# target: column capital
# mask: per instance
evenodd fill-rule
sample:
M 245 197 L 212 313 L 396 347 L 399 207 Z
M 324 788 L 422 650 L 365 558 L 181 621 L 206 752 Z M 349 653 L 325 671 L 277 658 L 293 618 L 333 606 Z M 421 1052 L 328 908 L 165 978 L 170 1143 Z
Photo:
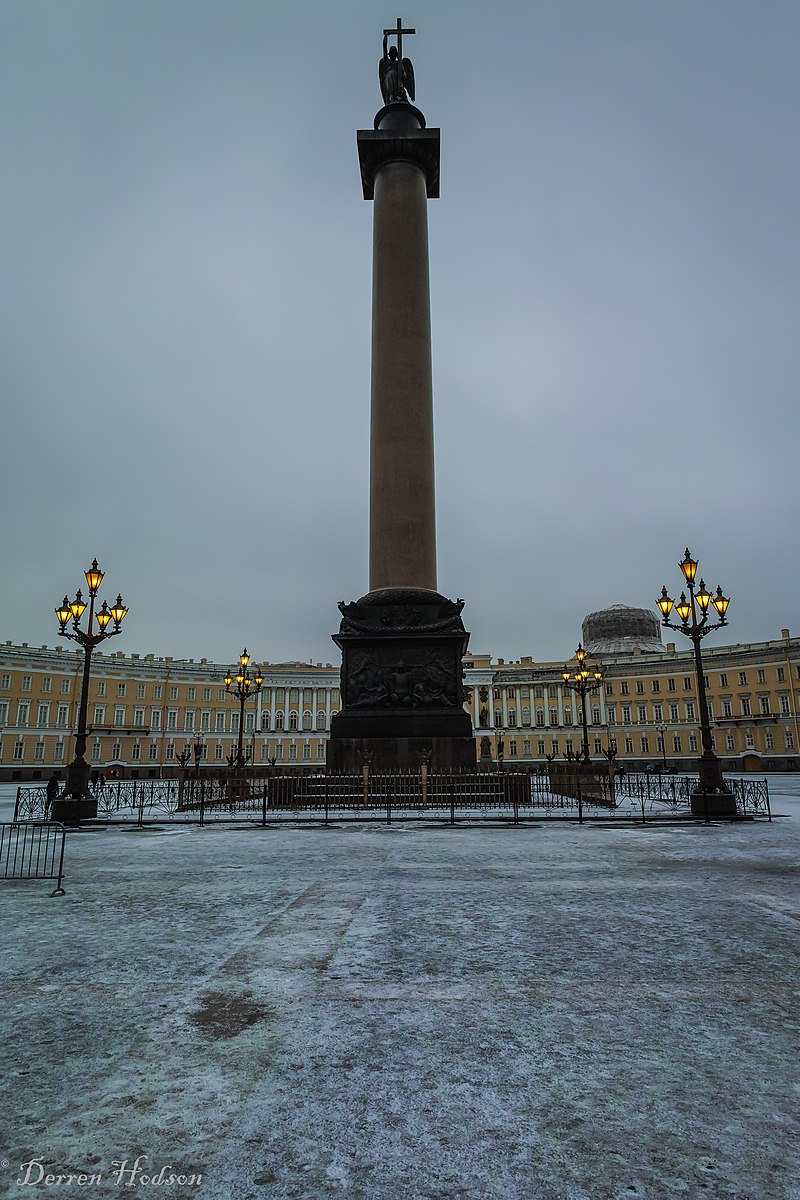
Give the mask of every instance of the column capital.
M 419 167 L 425 175 L 427 198 L 439 198 L 440 142 L 440 130 L 423 128 L 405 132 L 393 129 L 357 130 L 357 143 L 364 199 L 373 200 L 375 178 L 381 167 L 391 162 L 409 162 Z

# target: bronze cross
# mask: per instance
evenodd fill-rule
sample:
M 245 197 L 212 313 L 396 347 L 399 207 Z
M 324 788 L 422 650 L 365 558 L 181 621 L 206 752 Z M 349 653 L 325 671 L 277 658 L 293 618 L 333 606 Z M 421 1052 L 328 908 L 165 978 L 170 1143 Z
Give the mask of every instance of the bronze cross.
M 391 36 L 396 36 L 397 40 L 398 61 L 402 64 L 402 38 L 403 34 L 413 35 L 416 32 L 414 28 L 402 29 L 402 20 L 398 16 L 396 24 L 396 29 L 383 29 L 384 37 Z

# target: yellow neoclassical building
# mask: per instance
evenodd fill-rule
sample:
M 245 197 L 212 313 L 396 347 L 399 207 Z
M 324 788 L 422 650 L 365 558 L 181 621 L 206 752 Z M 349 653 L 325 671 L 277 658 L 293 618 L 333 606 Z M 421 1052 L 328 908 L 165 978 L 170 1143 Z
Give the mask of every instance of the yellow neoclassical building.
M 238 743 L 240 705 L 225 689 L 226 666 L 199 660 L 94 651 L 89 694 L 87 760 L 107 777 L 155 778 L 176 774 L 178 755 L 202 743 L 202 763 L 223 768 Z M 586 700 L 590 751 L 594 758 L 615 744 L 618 761 L 631 770 L 655 763 L 690 773 L 699 753 L 698 704 L 692 647 L 661 643 L 659 622 L 651 611 L 617 605 L 585 618 L 582 638 L 592 661 L 600 664 L 605 675 L 598 691 Z M 752 644 L 704 645 L 703 658 L 716 749 L 727 771 L 800 770 L 800 641 L 784 629 L 776 639 Z M 528 656 L 509 662 L 478 653 L 465 656 L 465 704 L 473 720 L 477 754 L 481 748 L 495 758 L 501 741 L 506 768 L 528 766 L 581 750 L 581 701 L 562 686 L 563 661 L 539 662 Z M 72 758 L 79 706 L 83 653 L 70 647 L 34 647 L 6 642 L 0 649 L 0 780 L 24 782 L 47 778 Z M 329 663 L 262 663 L 263 687 L 244 707 L 244 749 L 256 767 L 274 761 L 285 768 L 313 770 L 324 768 L 331 717 L 340 708 L 339 669 Z

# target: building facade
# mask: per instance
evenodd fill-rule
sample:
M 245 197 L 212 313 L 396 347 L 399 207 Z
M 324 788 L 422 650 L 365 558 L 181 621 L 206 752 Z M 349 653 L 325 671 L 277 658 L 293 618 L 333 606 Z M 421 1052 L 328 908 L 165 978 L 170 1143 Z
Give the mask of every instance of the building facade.
M 200 743 L 203 766 L 223 768 L 238 744 L 240 705 L 224 688 L 226 669 L 211 662 L 94 652 L 89 695 L 87 757 L 93 768 L 107 777 L 154 778 L 177 774 L 177 756 Z M 618 762 L 633 770 L 652 765 L 690 773 L 700 752 L 698 700 L 692 650 L 624 637 L 593 651 L 605 674 L 600 690 L 587 698 L 589 748 L 593 759 L 615 744 Z M 779 639 L 752 644 L 704 647 L 704 666 L 716 749 L 727 771 L 800 770 L 800 641 L 784 629 Z M 500 740 L 507 768 L 528 766 L 580 751 L 582 738 L 581 700 L 562 687 L 563 662 L 493 661 L 490 655 L 470 654 L 464 658 L 465 705 L 472 718 L 476 744 L 496 757 Z M 8 642 L 0 648 L 0 780 L 37 781 L 64 767 L 73 757 L 84 655 L 71 647 L 37 648 Z M 263 664 L 264 686 L 245 706 L 243 743 L 252 764 L 309 770 L 324 769 L 331 718 L 340 709 L 339 669 L 327 664 Z

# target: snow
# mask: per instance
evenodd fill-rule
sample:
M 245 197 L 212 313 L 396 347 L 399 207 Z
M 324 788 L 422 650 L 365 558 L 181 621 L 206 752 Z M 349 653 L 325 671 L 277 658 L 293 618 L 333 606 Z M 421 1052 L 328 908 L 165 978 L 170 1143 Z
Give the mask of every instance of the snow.
M 67 833 L 65 897 L 51 898 L 48 882 L 3 883 L 4 1086 L 0 1178 L 11 1196 L 169 1195 L 204 1200 L 608 1200 L 794 1200 L 799 1197 L 798 1116 L 800 778 L 774 775 L 771 787 L 773 823 L 626 827 L 560 825 L 497 828 L 350 825 L 328 828 L 162 827 L 89 829 Z M 96 1182 L 20 1185 L 20 1164 L 34 1160 L 53 1175 L 83 1172 Z M 199 1183 L 125 1185 L 138 1154 L 143 1174 L 203 1176 Z M 0 788 L 4 819 L 13 808 L 13 788 Z

